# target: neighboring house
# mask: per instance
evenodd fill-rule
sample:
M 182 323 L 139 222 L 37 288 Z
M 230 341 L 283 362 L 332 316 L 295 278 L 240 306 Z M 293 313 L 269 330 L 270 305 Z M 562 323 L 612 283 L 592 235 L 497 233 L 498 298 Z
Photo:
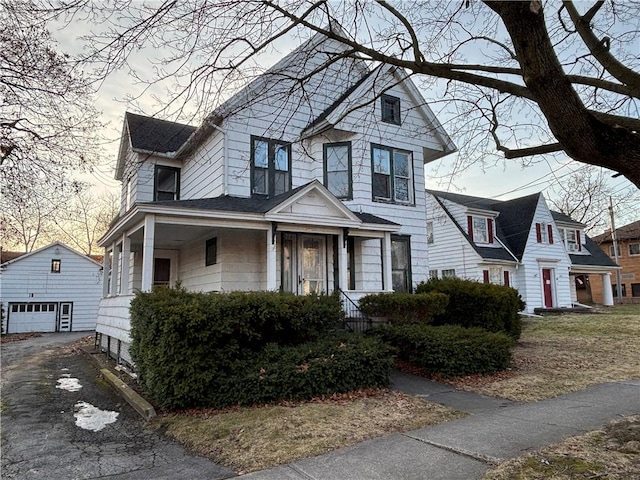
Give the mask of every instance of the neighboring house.
M 458 277 L 511 286 L 517 289 L 526 303 L 526 311 L 531 313 L 536 309 L 570 307 L 579 302 L 577 287 L 585 276 L 597 275 L 604 279 L 605 304 L 612 305 L 610 271 L 617 266 L 584 234 L 584 226 L 565 215 L 550 211 L 542 193 L 505 201 L 427 190 L 428 265 L 430 277 Z
M 0 265 L 0 288 L 3 310 L 2 333 L 85 331 L 95 330 L 98 307 L 102 293 L 102 265 L 94 259 L 82 254 L 59 242 L 54 243 L 29 253 L 15 256 L 10 252 L 3 252 L 3 258 L 11 258 Z
M 640 303 L 640 220 L 615 229 L 616 233 L 618 248 L 618 263 L 622 269 L 620 273 L 621 279 L 621 293 L 626 302 Z M 611 259 L 615 258 L 612 235 L 610 230 L 592 239 L 608 254 Z M 617 287 L 615 273 L 613 277 L 614 283 L 614 297 L 617 298 Z M 591 287 L 595 287 L 594 282 Z
M 153 285 L 176 285 L 195 291 L 282 290 L 301 294 L 342 290 L 345 302 L 358 300 L 362 295 L 375 292 L 408 291 L 428 276 L 425 260 L 427 253 L 424 164 L 455 151 L 455 147 L 412 82 L 402 71 L 384 64 L 370 71 L 365 61 L 346 57 L 346 47 L 318 33 L 214 111 L 199 128 L 126 113 L 115 177 L 122 182 L 122 205 L 120 214 L 100 243 L 105 249 L 105 272 L 111 267 L 111 282 L 105 282 L 96 331 L 102 334 L 102 347 L 129 363 L 129 304 L 136 290 L 148 291 Z

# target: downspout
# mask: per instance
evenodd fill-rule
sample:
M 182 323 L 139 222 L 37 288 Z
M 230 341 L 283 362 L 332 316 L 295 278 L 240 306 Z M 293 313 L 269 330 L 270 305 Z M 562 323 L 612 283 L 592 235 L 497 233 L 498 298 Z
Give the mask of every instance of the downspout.
M 228 158 L 228 139 L 226 131 L 214 123 L 210 123 L 211 126 L 220 132 L 223 136 L 223 194 L 228 196 L 228 182 L 227 178 Z

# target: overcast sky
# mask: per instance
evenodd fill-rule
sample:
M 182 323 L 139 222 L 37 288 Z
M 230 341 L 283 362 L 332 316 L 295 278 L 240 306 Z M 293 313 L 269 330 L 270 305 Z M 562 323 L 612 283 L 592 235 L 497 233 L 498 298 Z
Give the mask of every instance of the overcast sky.
M 572 161 L 566 156 L 555 159 L 541 159 L 533 165 L 523 169 L 517 160 L 501 161 L 484 171 L 478 164 L 455 176 L 442 179 L 441 175 L 449 171 L 456 157 L 452 155 L 425 167 L 427 188 L 454 191 L 468 195 L 488 197 L 505 200 L 546 190 L 552 183 L 565 180 L 574 171 L 584 168 L 583 164 Z M 95 191 L 108 190 L 119 191 L 120 184 L 113 177 L 124 113 L 128 111 L 151 115 L 158 111 L 161 103 L 166 100 L 165 85 L 155 85 L 150 88 L 137 82 L 129 72 L 121 70 L 108 77 L 101 86 L 96 97 L 97 106 L 108 126 L 104 134 L 110 141 L 105 147 L 105 155 L 102 164 L 91 174 L 80 177 L 96 186 Z M 83 47 L 79 37 L 100 27 L 76 22 L 71 26 L 52 29 L 62 51 L 72 54 L 76 53 Z M 132 60 L 138 70 L 151 69 L 150 59 L 161 58 L 163 52 L 146 49 L 135 54 Z M 280 56 L 269 55 L 262 58 L 267 68 L 299 44 L 298 40 L 288 39 L 279 45 Z M 639 219 L 640 208 L 627 207 L 622 211 L 617 212 L 619 225 Z M 610 180 L 615 192 L 635 187 L 623 177 Z M 443 124 L 447 121 L 442 114 L 438 117 Z M 433 110 L 437 113 L 439 108 L 434 105 Z M 130 100 L 137 97 L 135 103 Z

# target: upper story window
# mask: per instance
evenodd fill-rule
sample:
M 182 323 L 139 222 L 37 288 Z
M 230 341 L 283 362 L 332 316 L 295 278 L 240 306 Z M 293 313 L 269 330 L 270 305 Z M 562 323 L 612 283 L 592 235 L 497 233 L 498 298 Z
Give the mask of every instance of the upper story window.
M 381 97 L 381 120 L 384 122 L 399 125 L 401 124 L 400 106 L 400 98 L 389 95 L 383 94 Z
M 554 244 L 553 230 L 553 226 L 551 224 L 541 223 L 536 223 L 536 239 L 537 243 Z
M 630 243 L 628 246 L 628 251 L 630 256 L 633 255 L 640 255 L 640 243 Z
M 400 203 L 413 203 L 412 158 L 412 153 L 410 152 L 378 145 L 372 145 L 372 191 L 374 200 L 381 200 L 392 201 Z
M 621 257 L 621 250 L 619 245 L 616 246 L 618 247 L 614 249 L 614 245 L 611 245 L 609 249 L 610 251 L 610 257 L 614 258 L 616 253 L 615 250 L 617 250 L 618 257 Z
M 352 199 L 352 169 L 351 142 L 342 142 L 340 143 L 325 144 L 323 149 L 324 163 L 324 183 L 327 189 L 338 198 L 343 199 Z
M 477 243 L 494 244 L 494 232 L 493 219 L 489 218 L 469 215 L 467 219 L 468 234 L 473 242 Z
M 290 145 L 281 141 L 255 137 L 251 137 L 251 188 L 252 194 L 275 196 L 286 192 L 291 189 L 291 177 L 290 173 L 291 163 L 290 159 L 291 155 L 291 150 Z
M 567 251 L 572 252 L 580 251 L 582 250 L 580 230 L 566 228 L 560 230 Z
M 160 165 L 156 165 L 155 169 L 154 184 L 154 201 L 179 200 L 180 170 L 179 168 L 164 166 Z
M 51 262 L 51 273 L 60 273 L 61 271 L 61 259 L 52 259 Z

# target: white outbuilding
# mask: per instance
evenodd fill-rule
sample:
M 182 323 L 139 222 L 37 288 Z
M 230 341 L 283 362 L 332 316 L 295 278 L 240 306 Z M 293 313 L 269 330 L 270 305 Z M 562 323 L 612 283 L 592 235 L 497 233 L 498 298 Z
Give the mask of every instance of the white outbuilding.
M 55 242 L 47 246 L 5 262 L 0 265 L 0 297 L 3 309 L 2 333 L 91 331 L 95 329 L 98 307 L 102 292 L 102 264 L 88 256 L 82 254 L 59 242 Z

